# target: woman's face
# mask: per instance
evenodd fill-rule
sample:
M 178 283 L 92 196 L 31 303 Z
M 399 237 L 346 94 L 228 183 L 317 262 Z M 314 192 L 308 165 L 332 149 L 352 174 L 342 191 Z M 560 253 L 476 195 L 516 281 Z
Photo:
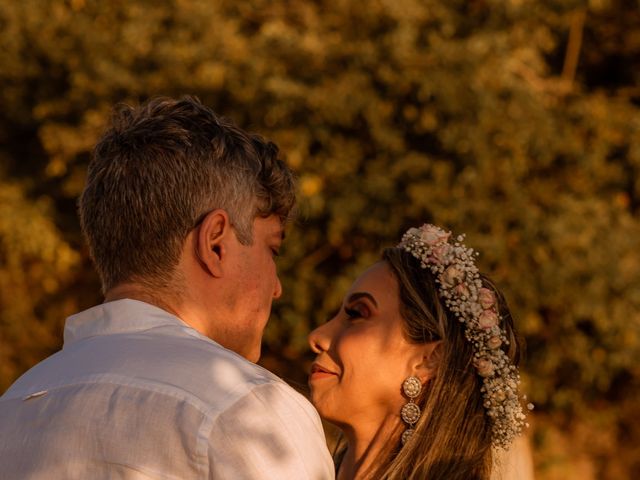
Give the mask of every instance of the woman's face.
M 364 422 L 379 425 L 386 419 L 399 417 L 400 409 L 407 400 L 402 398 L 401 387 L 403 380 L 411 375 L 419 375 L 418 369 L 423 362 L 423 345 L 410 344 L 403 333 L 403 320 L 400 314 L 398 283 L 388 264 L 381 262 L 371 267 L 358 278 L 348 292 L 338 313 L 326 323 L 310 333 L 309 342 L 317 356 L 309 378 L 311 400 L 323 418 L 340 426 L 357 426 Z

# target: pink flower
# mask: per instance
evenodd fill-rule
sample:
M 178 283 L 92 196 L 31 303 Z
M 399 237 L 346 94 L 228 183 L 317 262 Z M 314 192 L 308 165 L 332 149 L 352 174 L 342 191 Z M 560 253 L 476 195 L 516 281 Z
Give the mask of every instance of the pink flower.
M 483 287 L 478 290 L 478 299 L 481 306 L 485 311 L 495 305 L 496 301 L 495 296 L 492 290 Z
M 495 349 L 500 347 L 502 343 L 502 341 L 499 336 L 493 336 L 488 340 L 487 345 L 490 349 Z
M 489 359 L 485 358 L 481 358 L 474 361 L 474 365 L 478 371 L 478 374 L 483 377 L 487 377 L 492 375 L 494 371 L 493 363 Z
M 465 298 L 469 298 L 470 293 L 468 288 L 466 284 L 464 282 L 459 284 L 455 287 L 455 293 L 460 297 L 464 296 Z
M 498 317 L 496 313 L 492 310 L 484 310 L 480 315 L 478 319 L 478 323 L 480 327 L 487 330 L 493 327 L 498 324 Z
M 447 243 L 442 243 L 432 248 L 430 257 L 429 258 L 430 262 L 439 265 L 443 265 L 445 262 L 447 257 L 450 252 L 452 247 Z
M 441 274 L 440 279 L 444 286 L 450 288 L 464 281 L 465 276 L 464 272 L 454 265 L 451 265 Z
M 420 229 L 420 239 L 428 245 L 431 246 L 446 242 L 450 236 L 450 233 L 446 233 L 445 231 L 438 227 L 428 224 L 424 224 Z
M 413 228 L 409 228 L 406 233 L 407 235 L 416 236 L 420 237 L 420 231 L 418 228 L 412 227 Z

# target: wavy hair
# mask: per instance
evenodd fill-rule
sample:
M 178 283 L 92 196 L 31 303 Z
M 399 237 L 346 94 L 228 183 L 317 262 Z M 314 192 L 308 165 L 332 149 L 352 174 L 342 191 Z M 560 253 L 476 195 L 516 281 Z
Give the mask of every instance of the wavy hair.
M 404 332 L 409 341 L 415 343 L 439 342 L 434 373 L 416 402 L 423 411 L 411 438 L 403 447 L 399 439 L 405 426 L 399 425 L 388 445 L 368 472 L 370 478 L 389 480 L 427 479 L 432 480 L 489 480 L 492 471 L 491 424 L 485 410 L 481 391 L 482 381 L 473 365 L 473 348 L 464 336 L 464 325 L 451 314 L 440 300 L 434 276 L 428 269 L 421 268 L 419 262 L 409 253 L 399 248 L 390 248 L 383 251 L 383 259 L 391 268 L 399 284 L 400 312 L 404 321 Z M 499 311 L 509 342 L 507 354 L 515 366 L 519 363 L 521 346 L 514 329 L 513 320 L 504 297 L 486 277 L 481 276 L 484 286 L 495 291 Z

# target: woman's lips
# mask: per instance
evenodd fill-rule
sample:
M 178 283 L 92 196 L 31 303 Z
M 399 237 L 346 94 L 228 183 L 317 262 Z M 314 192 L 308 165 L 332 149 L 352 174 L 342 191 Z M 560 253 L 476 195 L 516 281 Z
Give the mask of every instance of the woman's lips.
M 333 377 L 338 375 L 337 374 L 314 362 L 311 367 L 309 378 L 310 381 Z

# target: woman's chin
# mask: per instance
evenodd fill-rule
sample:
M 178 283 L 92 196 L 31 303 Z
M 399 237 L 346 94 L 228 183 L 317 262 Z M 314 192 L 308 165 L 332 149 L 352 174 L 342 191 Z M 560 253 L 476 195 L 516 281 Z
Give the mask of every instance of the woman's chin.
M 344 419 L 344 415 L 336 414 L 335 409 L 329 409 L 321 404 L 316 405 L 314 402 L 314 406 L 322 420 L 342 430 L 349 427 L 348 420 Z
M 330 408 L 327 404 L 320 399 L 314 397 L 313 392 L 312 392 L 310 400 L 312 404 L 317 411 L 322 420 L 336 425 L 336 421 L 334 409 Z

